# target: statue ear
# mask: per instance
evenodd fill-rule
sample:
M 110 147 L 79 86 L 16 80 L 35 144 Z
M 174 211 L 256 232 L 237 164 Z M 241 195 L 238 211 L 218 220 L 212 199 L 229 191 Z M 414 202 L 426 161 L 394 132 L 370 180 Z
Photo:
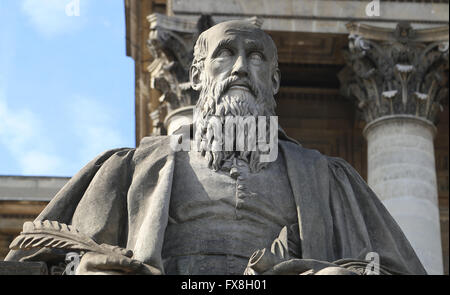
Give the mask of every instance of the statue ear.
M 273 95 L 277 94 L 279 90 L 280 86 L 281 74 L 280 70 L 277 68 L 276 68 L 272 75 L 272 83 Z
M 190 69 L 189 76 L 190 74 L 190 81 L 192 89 L 193 89 L 196 91 L 200 91 L 202 87 L 201 74 L 201 72 L 197 66 L 193 65 L 192 65 Z

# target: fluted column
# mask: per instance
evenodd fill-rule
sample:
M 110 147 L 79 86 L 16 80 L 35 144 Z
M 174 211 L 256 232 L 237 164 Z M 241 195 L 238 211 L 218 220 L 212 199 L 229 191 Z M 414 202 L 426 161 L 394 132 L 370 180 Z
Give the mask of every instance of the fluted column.
M 436 134 L 437 115 L 443 109 L 441 104 L 448 96 L 448 27 L 423 30 L 414 30 L 408 23 L 401 23 L 394 29 L 387 29 L 352 23 L 347 26 L 350 32 L 349 39 L 349 49 L 346 53 L 347 66 L 340 74 L 343 94 L 355 100 L 358 106 L 362 110 L 367 124 L 363 132 L 368 144 L 368 183 L 400 226 L 429 274 L 442 274 L 443 270 L 435 161 L 433 140 Z

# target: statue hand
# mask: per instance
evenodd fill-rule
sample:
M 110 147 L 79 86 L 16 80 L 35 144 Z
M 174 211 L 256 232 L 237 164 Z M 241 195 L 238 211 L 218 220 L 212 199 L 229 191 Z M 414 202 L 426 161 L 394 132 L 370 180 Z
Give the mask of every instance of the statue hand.
M 354 272 L 344 268 L 335 266 L 337 267 L 327 267 L 316 272 L 310 274 L 317 275 L 356 275 L 358 274 Z
M 328 262 L 315 260 L 311 259 L 292 259 L 280 263 L 274 266 L 262 274 L 267 275 L 284 275 L 288 274 L 313 275 L 356 275 L 358 274 L 347 269 L 333 264 Z
M 80 275 L 117 275 L 140 274 L 144 274 L 148 275 L 155 274 L 160 274 L 159 270 L 140 261 L 130 258 L 133 254 L 132 251 L 113 246 L 105 245 L 101 245 L 111 247 L 111 254 L 106 254 L 95 252 L 88 252 L 83 255 L 77 268 L 75 274 Z
M 260 250 L 255 251 L 250 258 L 247 267 L 244 272 L 244 275 L 256 275 L 260 274 L 265 275 L 341 275 L 355 275 L 356 273 L 338 265 L 330 262 L 311 259 L 299 259 L 295 258 L 291 259 L 283 259 L 265 248 Z

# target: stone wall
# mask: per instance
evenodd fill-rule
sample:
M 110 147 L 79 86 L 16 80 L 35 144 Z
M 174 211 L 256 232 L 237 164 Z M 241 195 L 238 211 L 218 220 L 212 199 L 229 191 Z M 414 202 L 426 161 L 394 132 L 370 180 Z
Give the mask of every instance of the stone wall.
M 15 176 L 0 176 L 0 260 L 3 260 L 8 252 L 8 247 L 10 243 L 20 232 L 25 221 L 33 221 L 45 207 L 54 196 L 64 185 L 70 179 L 66 177 L 37 177 Z

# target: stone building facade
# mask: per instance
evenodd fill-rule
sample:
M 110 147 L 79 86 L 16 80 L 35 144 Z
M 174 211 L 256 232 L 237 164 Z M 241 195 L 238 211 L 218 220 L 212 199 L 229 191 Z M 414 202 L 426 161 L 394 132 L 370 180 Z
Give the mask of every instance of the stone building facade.
M 449 32 L 448 0 L 431 1 L 285 0 L 214 1 L 210 0 L 125 0 L 127 55 L 135 60 L 136 145 L 145 136 L 171 133 L 177 126 L 192 121 L 192 106 L 196 100 L 196 95 L 188 86 L 188 68 L 192 59 L 193 46 L 199 33 L 216 23 L 230 19 L 245 18 L 259 26 L 270 34 L 278 47 L 279 65 L 281 72 L 281 91 L 276 97 L 279 122 L 288 135 L 296 139 L 306 147 L 316 149 L 325 154 L 344 158 L 365 178 L 403 229 L 428 272 L 433 274 L 448 273 L 448 189 L 449 185 L 448 162 L 448 46 Z M 47 200 L 38 199 L 15 200 L 14 194 L 5 195 L 5 187 L 14 186 L 11 181 L 29 181 L 25 179 L 0 178 L 0 257 L 6 253 L 5 247 L 13 236 L 19 232 L 21 222 L 36 215 L 53 193 L 47 192 Z M 57 186 L 68 180 L 61 179 Z
M 159 0 L 137 1 L 130 0 L 126 2 L 127 28 L 127 54 L 135 60 L 136 80 L 136 144 L 142 137 L 153 134 L 169 134 L 180 125 L 192 121 L 192 106 L 197 98 L 188 87 L 188 70 L 192 57 L 193 44 L 200 33 L 215 23 L 230 19 L 248 19 L 269 33 L 277 45 L 282 79 L 280 92 L 276 97 L 279 122 L 286 132 L 307 147 L 316 149 L 327 155 L 342 157 L 355 167 L 377 194 L 402 228 L 429 273 L 437 274 L 448 271 L 448 9 L 449 1 L 400 1 L 256 0 L 234 1 L 190 0 Z

